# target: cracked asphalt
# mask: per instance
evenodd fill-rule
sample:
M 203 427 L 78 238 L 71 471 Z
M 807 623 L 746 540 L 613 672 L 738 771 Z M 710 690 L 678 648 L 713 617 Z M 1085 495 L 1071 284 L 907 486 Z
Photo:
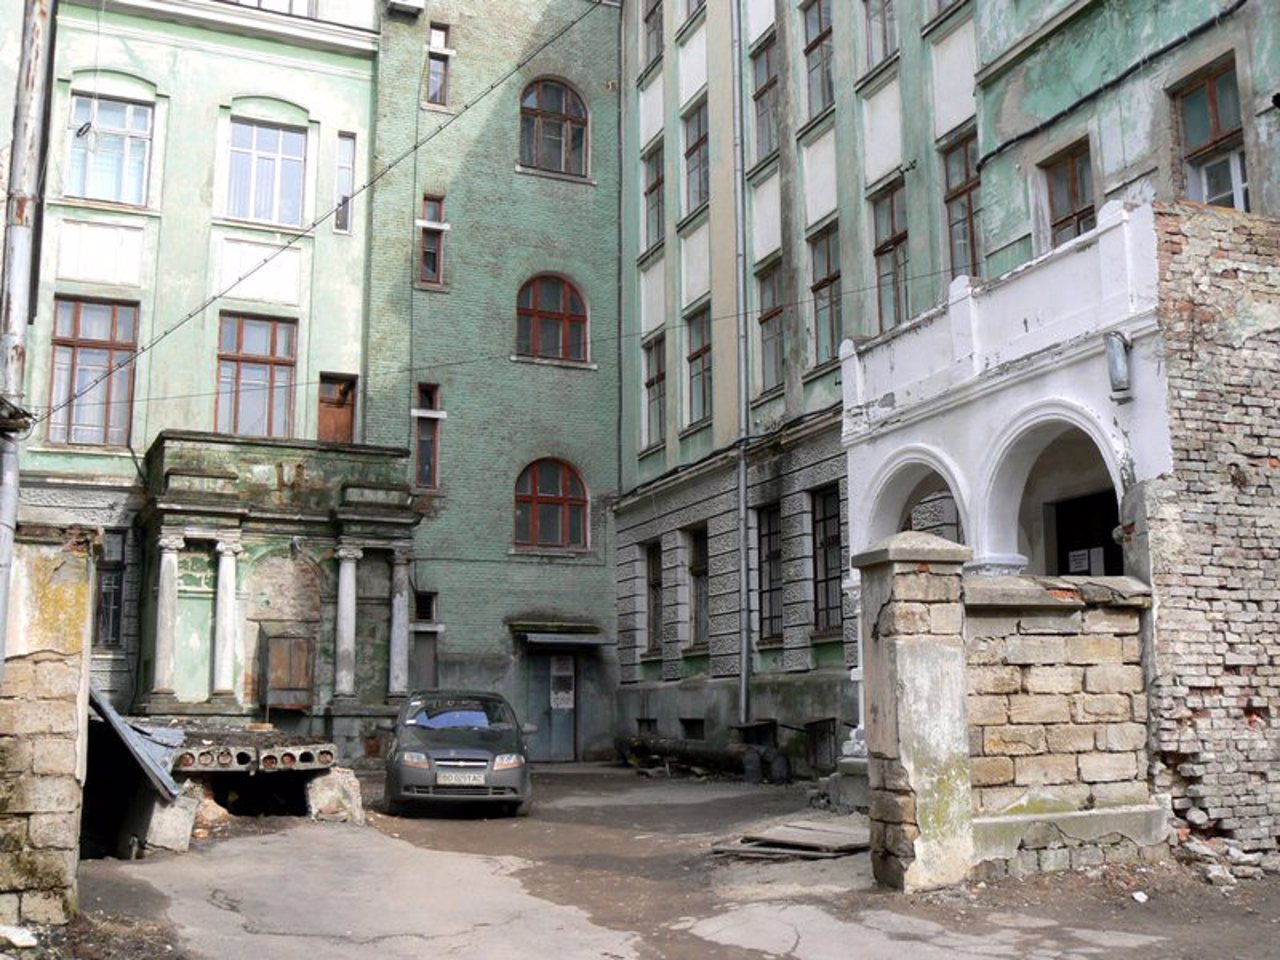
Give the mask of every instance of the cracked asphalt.
M 714 857 L 710 845 L 768 821 L 831 816 L 807 809 L 804 787 L 761 787 L 729 782 L 647 779 L 621 768 L 581 765 L 536 773 L 536 808 L 529 818 L 493 819 L 466 807 L 403 818 L 379 814 L 380 781 L 365 778 L 368 826 L 278 820 L 177 856 L 159 856 L 136 862 L 95 861 L 81 867 L 81 902 L 86 909 L 167 922 L 184 953 L 199 958 L 259 957 L 271 960 L 455 957 L 639 960 L 880 960 L 1008 957 L 1047 960 L 1277 956 L 1280 889 L 1263 883 L 1227 899 L 1175 868 L 1137 867 L 1103 876 L 1064 875 L 908 898 L 873 889 L 866 855 L 820 861 L 760 862 Z M 1151 902 L 1140 909 L 1128 894 L 1134 882 L 1151 891 Z

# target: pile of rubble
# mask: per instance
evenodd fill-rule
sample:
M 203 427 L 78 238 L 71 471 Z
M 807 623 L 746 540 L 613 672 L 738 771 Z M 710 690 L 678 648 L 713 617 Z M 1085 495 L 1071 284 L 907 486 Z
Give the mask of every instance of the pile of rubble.
M 1175 849 L 1177 857 L 1197 869 L 1208 883 L 1220 887 L 1232 887 L 1241 879 L 1257 879 L 1266 874 L 1280 874 L 1280 853 L 1246 852 L 1238 846 L 1222 838 L 1188 838 Z

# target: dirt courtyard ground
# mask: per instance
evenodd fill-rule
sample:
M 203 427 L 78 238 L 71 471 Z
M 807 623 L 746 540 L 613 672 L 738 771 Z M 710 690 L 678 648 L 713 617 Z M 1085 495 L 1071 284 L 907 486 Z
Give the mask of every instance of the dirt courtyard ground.
M 157 856 L 140 862 L 92 861 L 82 866 L 82 918 L 60 944 L 16 954 L 22 960 L 60 957 L 82 960 L 202 960 L 255 954 L 272 960 L 420 956 L 606 957 L 645 960 L 716 960 L 720 958 L 788 958 L 792 960 L 933 960 L 986 957 L 1068 960 L 1107 957 L 1213 960 L 1280 958 L 1280 880 L 1272 876 L 1222 892 L 1173 862 L 979 884 L 907 898 L 874 888 L 866 855 L 819 861 L 752 861 L 713 855 L 710 846 L 765 822 L 829 816 L 807 808 L 805 787 L 762 787 L 722 781 L 647 779 L 621 767 L 581 765 L 538 772 L 533 816 L 493 819 L 466 807 L 395 818 L 380 812 L 380 780 L 362 777 L 370 816 L 366 828 L 272 819 L 241 822 L 183 857 Z

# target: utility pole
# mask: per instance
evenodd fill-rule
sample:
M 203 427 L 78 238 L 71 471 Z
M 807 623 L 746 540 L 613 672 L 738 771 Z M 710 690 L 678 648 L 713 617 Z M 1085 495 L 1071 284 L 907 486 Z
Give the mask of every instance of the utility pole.
M 52 19 L 56 0 L 26 0 L 21 51 L 14 106 L 13 132 L 5 215 L 3 280 L 0 284 L 0 488 L 0 684 L 3 680 L 10 591 L 19 496 L 18 435 L 30 424 L 31 416 L 23 407 L 27 328 L 30 322 L 35 226 L 38 213 L 44 122 L 48 95 L 47 82 L 51 52 Z

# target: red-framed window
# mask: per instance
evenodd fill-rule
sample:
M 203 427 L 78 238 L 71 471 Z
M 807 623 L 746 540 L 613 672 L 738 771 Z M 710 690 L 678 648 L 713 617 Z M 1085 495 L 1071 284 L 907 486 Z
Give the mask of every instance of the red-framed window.
M 1248 211 L 1250 207 L 1246 158 L 1243 144 L 1242 113 L 1234 62 L 1217 65 L 1183 86 L 1176 95 L 1181 129 L 1182 148 L 1187 178 L 1187 195 L 1196 201 Z
M 659 142 L 643 157 L 644 179 L 645 232 L 645 249 L 653 246 L 663 239 L 665 226 L 664 181 L 664 144 Z
M 685 148 L 684 152 L 686 181 L 686 214 L 695 211 L 709 200 L 710 176 L 710 148 L 708 128 L 708 103 L 704 100 L 683 118 Z
M 578 176 L 587 176 L 587 131 L 588 115 L 583 99 L 564 83 L 550 79 L 537 81 L 526 87 L 521 99 L 521 122 L 520 163 L 526 167 Z
M 445 237 L 448 231 L 445 216 L 445 200 L 443 196 L 425 195 L 422 202 L 422 219 L 419 276 L 420 283 L 436 286 L 444 284 L 444 265 Z
M 136 349 L 138 308 L 136 304 L 58 298 L 55 303 L 48 439 L 53 443 L 124 446 L 129 440 L 134 376 L 132 362 L 126 362 Z
M 218 366 L 218 389 L 215 414 L 216 429 L 221 433 L 244 436 L 289 437 L 291 433 L 295 375 L 296 325 L 293 321 L 225 313 L 220 319 Z
M 515 542 L 517 546 L 585 548 L 587 544 L 588 501 L 584 485 L 577 471 L 570 464 L 554 459 L 543 459 L 530 464 L 520 474 L 515 487 Z
M 519 291 L 517 309 L 517 340 L 516 351 L 518 355 L 585 362 L 587 358 L 587 313 L 584 300 L 575 286 L 563 278 L 552 276 L 540 276 L 527 281 Z
M 809 243 L 811 260 L 811 292 L 814 308 L 815 362 L 820 364 L 833 359 L 837 354 L 842 328 L 842 309 L 839 237 L 838 224 L 833 224 L 812 238 Z
M 945 184 L 944 201 L 947 213 L 951 271 L 952 278 L 964 275 L 975 277 L 980 276 L 980 261 L 978 223 L 980 208 L 980 175 L 978 170 L 977 135 L 973 133 L 943 153 Z
M 1096 224 L 1093 195 L 1090 151 L 1087 140 L 1082 142 L 1043 166 L 1047 184 L 1050 222 L 1051 246 L 1055 247 L 1093 229 Z
M 875 198 L 872 203 L 875 241 L 874 255 L 877 283 L 878 310 L 881 330 L 887 330 L 906 321 L 909 315 L 908 288 L 908 251 L 907 213 L 904 184 L 900 182 Z
M 760 312 L 758 318 L 761 349 L 761 389 L 767 391 L 783 383 L 785 346 L 783 322 L 782 279 L 781 261 L 776 261 L 757 274 L 757 280 Z
M 429 29 L 429 38 L 427 102 L 439 106 L 447 105 L 449 92 L 449 25 L 432 22 Z
M 688 317 L 686 322 L 687 334 L 686 364 L 688 376 L 688 423 L 696 424 L 710 417 L 712 412 L 712 376 L 711 321 L 709 306 L 704 307 Z
M 643 345 L 645 404 L 645 448 L 660 444 L 665 441 L 666 396 L 665 379 L 665 335 L 659 333 Z

